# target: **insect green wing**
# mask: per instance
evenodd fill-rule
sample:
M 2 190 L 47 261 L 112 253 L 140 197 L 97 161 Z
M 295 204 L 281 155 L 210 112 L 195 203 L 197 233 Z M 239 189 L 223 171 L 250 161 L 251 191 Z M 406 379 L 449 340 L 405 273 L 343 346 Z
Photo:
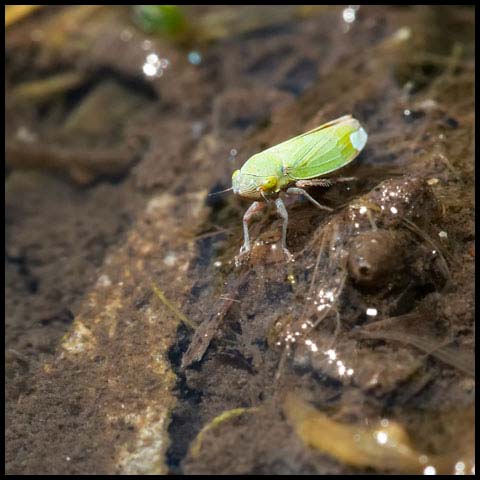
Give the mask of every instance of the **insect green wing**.
M 315 178 L 336 170 L 346 165 L 355 159 L 365 145 L 368 136 L 358 121 L 350 116 L 344 116 L 330 122 L 276 146 L 271 149 L 281 160 L 284 167 L 284 173 L 293 180 Z

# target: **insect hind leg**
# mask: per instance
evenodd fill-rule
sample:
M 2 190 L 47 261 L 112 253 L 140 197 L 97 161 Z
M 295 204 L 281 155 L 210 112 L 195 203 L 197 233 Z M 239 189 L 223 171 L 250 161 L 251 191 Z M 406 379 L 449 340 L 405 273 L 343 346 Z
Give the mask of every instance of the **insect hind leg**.
M 313 186 L 324 187 L 328 187 L 332 186 L 335 182 L 331 179 L 313 179 L 309 180 L 299 180 L 295 182 L 296 187 L 302 188 L 305 187 Z
M 325 178 L 315 179 L 303 180 L 299 180 L 295 182 L 296 187 L 302 188 L 312 186 L 325 187 L 329 187 L 337 183 L 342 183 L 346 182 L 355 181 L 357 177 L 339 177 L 335 178 Z
M 332 208 L 322 205 L 318 202 L 302 188 L 294 187 L 292 187 L 287 189 L 286 193 L 289 194 L 293 194 L 302 195 L 306 197 L 309 201 L 319 208 L 325 210 L 332 212 L 333 210 Z

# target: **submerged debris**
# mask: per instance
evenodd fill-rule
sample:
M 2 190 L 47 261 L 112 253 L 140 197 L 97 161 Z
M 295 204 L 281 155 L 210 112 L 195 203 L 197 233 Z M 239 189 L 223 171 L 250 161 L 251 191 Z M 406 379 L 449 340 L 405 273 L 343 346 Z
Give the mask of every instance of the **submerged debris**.
M 27 82 L 20 84 L 11 91 L 12 101 L 24 103 L 30 102 L 32 104 L 44 102 L 51 99 L 54 95 L 61 95 L 68 91 L 78 87 L 85 82 L 85 74 L 77 71 L 62 73 L 38 80 Z
M 438 333 L 434 330 L 438 329 L 433 322 L 431 311 L 430 314 L 413 313 L 397 317 L 390 318 L 372 323 L 354 331 L 353 334 L 365 338 L 391 340 L 414 346 L 427 354 L 435 357 L 447 364 L 465 373 L 470 376 L 474 377 L 475 373 L 475 366 L 474 353 L 466 351 L 449 344 L 453 343 L 454 339 L 450 336 L 438 338 Z
M 186 368 L 193 363 L 201 360 L 209 346 L 211 341 L 218 331 L 223 320 L 238 295 L 238 289 L 245 280 L 246 274 L 239 277 L 238 281 L 228 290 L 227 294 L 223 295 L 213 307 L 213 312 L 209 318 L 203 321 L 194 335 L 187 351 L 182 359 L 182 368 Z
M 223 412 L 217 416 L 210 422 L 202 428 L 195 439 L 190 449 L 190 455 L 194 457 L 199 456 L 202 445 L 203 439 L 206 433 L 220 424 L 232 418 L 242 415 L 247 412 L 254 412 L 258 410 L 255 408 L 237 408 Z
M 147 473 L 194 474 L 284 474 L 435 473 L 473 473 L 474 323 L 474 9 L 468 6 L 246 6 L 240 7 L 180 6 L 188 24 L 185 38 L 151 33 L 135 27 L 132 7 L 88 6 L 48 6 L 9 24 L 6 33 L 6 353 L 6 469 L 9 474 Z M 231 176 L 251 155 L 347 113 L 363 120 L 370 139 L 359 157 L 340 174 L 357 180 L 307 191 L 318 202 L 334 209 L 328 213 L 298 199 L 288 206 L 289 224 L 287 243 L 296 262 L 286 263 L 279 245 L 282 222 L 273 210 L 253 224 L 251 262 L 235 269 L 234 258 L 240 246 L 243 203 L 232 195 L 206 196 L 229 187 Z
M 23 19 L 29 16 L 44 6 L 42 5 L 9 5 L 5 7 L 5 27 L 7 28 L 13 25 Z
M 178 36 L 185 32 L 187 24 L 184 14 L 178 6 L 174 5 L 139 5 L 134 7 L 135 18 L 139 25 L 148 33 L 160 33 L 174 36 Z
M 459 463 L 463 464 L 462 470 L 469 472 L 474 468 L 470 454 L 460 453 L 448 451 L 442 455 L 427 453 L 418 449 L 413 443 L 405 428 L 397 422 L 386 418 L 375 421 L 367 421 L 360 423 L 347 423 L 334 420 L 324 413 L 314 408 L 294 394 L 290 393 L 286 398 L 284 405 L 284 411 L 289 421 L 299 437 L 308 445 L 322 452 L 332 456 L 340 462 L 357 467 L 372 467 L 381 471 L 393 471 L 397 473 L 422 474 L 452 474 L 457 472 Z
M 339 461 L 357 467 L 372 467 L 382 470 L 392 470 L 399 473 L 421 473 L 423 469 L 422 463 L 420 461 L 421 453 L 415 451 L 407 434 L 403 427 L 395 422 L 384 420 L 371 423 L 367 426 L 360 424 L 347 424 L 330 419 L 326 414 L 315 409 L 293 394 L 289 394 L 285 401 L 284 410 L 288 420 L 302 440 L 308 445 L 335 458 Z
M 195 330 L 196 326 L 181 312 L 178 309 L 175 305 L 173 305 L 171 301 L 167 299 L 164 292 L 156 285 L 152 281 L 152 289 L 161 302 L 179 319 L 186 325 L 191 329 Z

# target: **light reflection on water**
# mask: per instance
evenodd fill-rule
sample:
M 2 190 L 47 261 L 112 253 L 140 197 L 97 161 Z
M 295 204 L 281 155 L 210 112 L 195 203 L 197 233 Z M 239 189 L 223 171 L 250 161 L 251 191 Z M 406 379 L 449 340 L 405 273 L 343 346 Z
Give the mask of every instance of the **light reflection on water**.
M 145 76 L 149 78 L 157 78 L 162 76 L 164 72 L 170 65 L 170 61 L 165 58 L 160 58 L 157 53 L 152 52 L 146 55 L 145 61 L 142 67 L 142 70 Z
M 343 32 L 346 33 L 350 30 L 351 26 L 355 21 L 360 7 L 359 5 L 350 5 L 342 11 L 342 18 L 344 22 L 343 28 Z

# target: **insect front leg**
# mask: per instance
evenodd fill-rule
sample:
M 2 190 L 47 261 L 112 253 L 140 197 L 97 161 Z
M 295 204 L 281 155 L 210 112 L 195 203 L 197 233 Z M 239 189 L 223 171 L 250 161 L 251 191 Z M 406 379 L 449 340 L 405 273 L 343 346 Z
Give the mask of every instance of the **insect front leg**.
M 265 208 L 265 202 L 261 202 L 255 201 L 247 210 L 244 215 L 243 220 L 244 242 L 240 250 L 239 258 L 250 251 L 251 247 L 250 243 L 250 239 L 248 229 L 248 224 L 251 217 Z
M 278 214 L 282 217 L 283 221 L 282 230 L 282 235 L 281 242 L 284 253 L 286 256 L 288 261 L 293 261 L 293 255 L 289 251 L 286 244 L 286 238 L 288 222 L 288 213 L 282 200 L 279 196 L 275 201 L 276 206 Z
M 304 189 L 296 187 L 291 187 L 286 190 L 287 195 L 288 194 L 296 194 L 305 196 L 307 199 L 319 208 L 322 209 L 329 211 L 333 211 L 333 209 L 329 207 L 322 205 L 319 203 L 304 190 Z

